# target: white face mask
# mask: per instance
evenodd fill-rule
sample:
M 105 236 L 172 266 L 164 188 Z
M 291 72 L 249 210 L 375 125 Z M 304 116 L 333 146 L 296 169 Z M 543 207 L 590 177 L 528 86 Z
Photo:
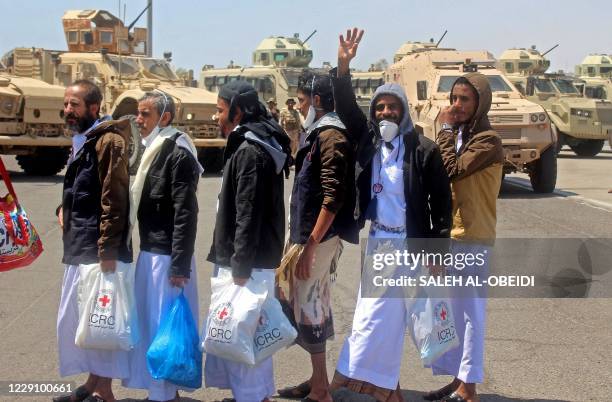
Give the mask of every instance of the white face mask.
M 163 94 L 164 98 L 164 106 L 162 112 L 156 125 L 152 130 L 146 137 L 141 139 L 141 142 L 143 146 L 148 147 L 159 133 L 160 133 L 162 129 L 160 126 L 160 124 L 162 120 L 168 104 L 168 101 L 166 96 L 163 92 L 159 91 Z
M 382 138 L 385 142 L 390 142 L 398 135 L 399 129 L 398 125 L 391 121 L 385 120 L 381 120 L 379 124 L 380 133 Z
M 307 116 L 305 118 L 304 122 L 304 126 L 307 130 L 315 121 L 316 115 L 316 111 L 312 104 L 311 104 L 308 110 Z

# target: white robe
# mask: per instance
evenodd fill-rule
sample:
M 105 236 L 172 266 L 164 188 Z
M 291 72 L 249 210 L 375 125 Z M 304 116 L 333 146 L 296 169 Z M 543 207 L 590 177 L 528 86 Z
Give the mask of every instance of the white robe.
M 412 299 L 394 298 L 390 297 L 372 298 L 362 297 L 360 287 L 350 336 L 345 340 L 338 361 L 336 370 L 344 376 L 357 380 L 365 381 L 385 389 L 396 390 L 399 380 L 405 332 L 410 322 L 408 314 Z M 404 196 L 403 167 L 405 148 L 402 143 L 403 138 L 398 136 L 391 142 L 395 147 L 391 150 L 383 146 L 375 156 L 373 162 L 372 187 L 377 183 L 381 183 L 384 189 L 377 195 L 377 222 L 392 228 L 405 227 L 406 200 Z M 404 238 L 406 233 L 390 233 L 379 230 L 370 234 L 369 239 Z M 365 270 L 373 267 L 364 267 Z M 376 196 L 372 191 L 372 197 Z
M 207 353 L 205 364 L 205 383 L 206 387 L 214 387 L 222 389 L 231 389 L 236 402 L 258 402 L 275 394 L 275 390 L 272 358 L 271 357 L 254 367 L 244 364 L 227 360 Z M 274 295 L 275 273 L 274 269 L 254 269 L 251 276 L 256 280 L 263 281 L 267 281 L 269 295 L 270 294 Z M 215 271 L 214 276 L 218 276 L 231 275 L 231 270 L 219 267 L 215 267 Z
M 169 271 L 171 264 L 171 256 L 155 254 L 142 250 L 139 255 L 136 267 L 135 291 L 141 339 L 135 348 L 129 353 L 130 373 L 129 377 L 122 382 L 123 386 L 130 388 L 147 389 L 149 393 L 148 398 L 152 400 L 159 401 L 173 400 L 178 389 L 192 391 L 189 389 L 180 387 L 166 381 L 152 379 L 148 369 L 146 359 L 146 353 L 156 334 L 164 313 L 180 293 L 180 288 L 172 286 L 169 281 Z M 197 277 L 194 258 L 192 258 L 190 278 L 184 288 L 184 294 L 188 301 L 196 326 L 198 326 L 198 304 Z
M 63 280 L 61 297 L 58 311 L 57 324 L 58 353 L 59 357 L 59 372 L 62 377 L 85 373 L 89 373 L 103 377 L 119 379 L 127 377 L 129 373 L 128 360 L 128 352 L 90 349 L 83 349 L 75 345 L 75 336 L 79 321 L 78 290 L 80 275 L 78 265 L 66 265 Z

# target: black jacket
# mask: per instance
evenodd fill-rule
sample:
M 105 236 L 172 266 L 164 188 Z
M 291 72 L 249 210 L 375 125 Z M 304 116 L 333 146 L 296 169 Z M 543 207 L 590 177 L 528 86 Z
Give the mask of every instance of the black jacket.
M 320 242 L 323 242 L 336 235 L 346 241 L 357 244 L 359 240 L 359 228 L 354 216 L 355 203 L 354 146 L 344 126 L 335 113 L 328 113 L 308 135 L 304 144 L 298 151 L 296 156 L 295 175 L 290 207 L 290 242 L 300 244 L 305 244 L 314 228 L 320 212 L 323 207 L 336 215 L 332 223 Z
M 208 258 L 210 262 L 231 268 L 234 277 L 249 278 L 253 268 L 274 269 L 279 265 L 282 254 L 285 230 L 284 183 L 283 173 L 278 170 L 274 158 L 261 144 L 245 137 L 249 131 L 243 126 L 229 134 L 224 156 L 225 164 L 212 245 Z
M 132 252 L 128 247 L 129 185 L 127 145 L 128 141 L 129 121 L 104 121 L 91 130 L 86 136 L 86 141 L 80 150 L 69 162 L 64 179 L 62 202 L 63 214 L 63 263 L 72 265 L 96 263 L 102 259 L 132 262 Z
M 414 131 L 403 136 L 405 151 L 403 167 L 404 179 L 404 191 L 406 202 L 406 230 L 408 238 L 424 238 L 449 237 L 452 224 L 452 209 L 450 185 L 438 147 L 434 142 Z M 333 70 L 332 75 L 336 111 L 350 133 L 358 141 L 356 168 L 357 205 L 355 211 L 361 227 L 365 225 L 365 215 L 371 199 L 372 161 L 382 143 L 378 126 L 366 118 L 358 105 L 352 88 L 350 76 L 336 77 Z
M 170 275 L 190 278 L 191 263 L 196 238 L 198 210 L 197 193 L 197 186 L 199 178 L 199 170 L 198 163 L 190 152 L 175 143 L 180 134 L 165 139 L 159 153 L 152 162 L 145 179 L 138 211 L 138 217 L 141 249 L 147 251 L 158 254 L 171 255 Z

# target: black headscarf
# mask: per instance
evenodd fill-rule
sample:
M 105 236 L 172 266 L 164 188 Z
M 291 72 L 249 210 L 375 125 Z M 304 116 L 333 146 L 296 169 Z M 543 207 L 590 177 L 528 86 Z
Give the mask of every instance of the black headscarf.
M 218 97 L 225 100 L 230 105 L 229 114 L 230 121 L 235 117 L 237 108 L 241 110 L 243 114 L 240 123 L 240 128 L 232 132 L 228 138 L 225 155 L 225 159 L 229 158 L 238 147 L 244 140 L 244 134 L 249 131 L 263 138 L 274 137 L 281 146 L 284 152 L 288 155 L 285 170 L 287 176 L 289 167 L 294 163 L 291 157 L 290 138 L 276 120 L 271 116 L 266 107 L 259 99 L 258 94 L 252 85 L 247 82 L 242 80 L 230 82 L 222 87 L 219 92 Z

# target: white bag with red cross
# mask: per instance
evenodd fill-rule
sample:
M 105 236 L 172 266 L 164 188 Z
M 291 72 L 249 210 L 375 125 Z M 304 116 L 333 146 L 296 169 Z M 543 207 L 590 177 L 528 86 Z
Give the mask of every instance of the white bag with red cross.
M 202 337 L 202 348 L 205 352 L 224 359 L 251 365 L 255 365 L 254 343 L 253 339 L 257 328 L 262 307 L 268 292 L 265 282 L 250 280 L 243 286 L 235 285 L 230 274 L 222 277 L 211 278 L 211 284 L 212 292 L 209 313 Z
M 416 300 L 411 309 L 412 327 L 411 335 L 424 365 L 429 366 L 443 354 L 459 345 L 459 341 L 455 329 L 455 322 L 451 307 L 448 299 L 444 298 L 437 298 L 423 297 Z
M 132 264 L 117 261 L 115 273 L 106 273 L 102 272 L 99 264 L 85 264 L 79 265 L 80 280 L 79 285 L 79 323 L 75 338 L 75 344 L 81 348 L 111 350 L 131 350 L 138 341 L 138 324 L 135 301 L 134 288 L 135 270 Z

